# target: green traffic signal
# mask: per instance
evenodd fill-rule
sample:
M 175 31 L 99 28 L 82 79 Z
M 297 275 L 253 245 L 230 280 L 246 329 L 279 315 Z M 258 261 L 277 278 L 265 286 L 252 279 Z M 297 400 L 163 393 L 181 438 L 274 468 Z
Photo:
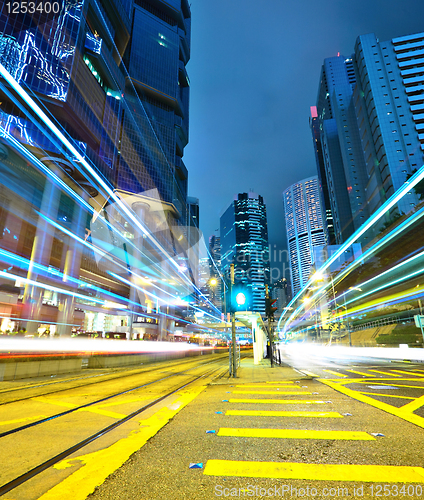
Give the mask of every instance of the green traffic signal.
M 241 283 L 232 285 L 231 296 L 231 312 L 244 311 L 252 310 L 252 297 L 250 289 L 246 284 Z
M 238 306 L 241 306 L 245 304 L 246 302 L 246 297 L 244 293 L 240 292 L 236 295 L 235 299 Z

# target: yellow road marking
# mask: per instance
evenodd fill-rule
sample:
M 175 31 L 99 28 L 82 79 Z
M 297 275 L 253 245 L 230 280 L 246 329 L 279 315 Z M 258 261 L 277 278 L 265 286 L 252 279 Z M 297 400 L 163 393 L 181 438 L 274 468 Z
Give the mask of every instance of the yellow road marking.
M 233 390 L 235 391 L 231 391 L 235 394 L 267 394 L 294 395 L 310 395 L 313 393 L 306 391 L 253 391 L 245 390 L 247 391 L 239 390 Z
M 396 407 L 372 398 L 366 395 L 348 388 L 339 383 L 326 380 L 327 379 L 320 379 L 320 382 L 352 398 L 378 408 L 388 413 L 399 417 L 424 429 L 424 418 Z
M 370 372 L 373 372 L 381 374 L 388 376 L 399 377 L 401 377 L 401 375 L 394 374 L 386 371 L 386 372 L 381 371 L 377 370 L 369 369 Z
M 416 375 L 418 377 L 424 377 L 424 374 L 415 373 L 415 372 L 399 370 L 394 370 L 394 369 L 391 371 L 398 373 L 409 375 Z
M 18 419 L 8 421 L 4 421 L 0 422 L 0 425 L 6 425 L 19 423 L 31 420 L 35 420 L 47 418 L 47 416 L 43 415 L 37 415 L 39 416 L 34 416 Z
M 337 412 L 324 412 L 302 411 L 274 411 L 246 410 L 227 410 L 225 415 L 234 416 L 247 416 L 284 417 L 301 417 L 330 418 L 343 418 L 343 416 Z
M 286 439 L 318 439 L 341 440 L 361 440 L 368 441 L 375 440 L 375 438 L 366 432 L 358 431 L 338 431 L 294 429 L 280 429 L 258 428 L 220 428 L 217 434 L 218 436 L 235 437 L 275 438 Z
M 408 397 L 397 395 L 392 395 L 380 393 L 376 393 L 361 391 L 357 391 L 360 392 L 362 394 L 378 396 L 391 397 L 391 398 L 406 399 L 414 400 L 417 398 L 412 397 Z
M 347 378 L 348 376 L 344 374 L 341 374 L 341 373 L 326 369 L 323 369 L 323 371 L 339 377 Z
M 358 371 L 350 369 L 346 369 L 347 372 L 349 372 L 361 375 L 367 377 L 372 377 L 376 378 L 374 376 L 367 373 L 365 373 Z
M 383 386 L 383 387 L 388 385 L 395 387 L 409 388 L 420 389 L 424 389 L 424 386 L 416 385 L 408 385 L 397 383 L 399 384 L 393 383 L 391 383 L 391 379 L 389 384 L 386 381 L 385 383 L 381 382 L 367 381 L 368 384 L 372 383 L 371 384 L 374 386 L 379 385 Z M 380 380 L 382 379 L 377 379 Z
M 278 399 L 229 399 L 229 403 L 251 403 L 258 404 L 256 403 L 271 404 L 325 404 L 324 401 L 315 400 L 311 401 L 303 400 Z
M 328 464 L 320 464 L 264 462 L 217 460 L 208 460 L 204 470 L 204 475 L 268 478 L 312 480 L 352 481 L 359 482 L 395 483 L 399 482 L 412 483 L 419 483 L 424 482 L 424 471 L 422 467 L 368 465 Z
M 412 412 L 421 407 L 424 405 L 424 396 L 420 396 L 422 397 L 417 398 L 413 401 L 412 401 L 401 407 L 401 410 L 413 413 Z
M 265 384 L 238 384 L 240 385 L 236 385 L 236 387 L 243 388 L 266 388 L 270 389 L 271 388 L 269 385 Z M 289 385 L 289 383 L 286 384 L 277 384 L 274 386 L 271 387 L 273 388 L 277 386 L 277 385 L 280 387 L 287 388 L 291 387 L 295 388 L 299 386 L 297 386 Z M 293 384 L 292 381 L 290 384 Z M 287 387 L 288 384 L 289 387 Z
M 101 409 L 99 408 L 93 407 L 91 408 L 83 408 L 76 411 L 79 412 L 84 412 L 86 411 L 105 416 L 117 419 L 121 419 L 126 417 L 127 415 L 128 414 L 124 414 Z
M 395 380 L 392 378 L 387 378 L 381 377 L 383 378 L 377 377 L 379 378 L 371 379 L 354 379 L 339 381 L 337 382 L 345 384 L 348 383 L 368 384 L 372 383 L 373 385 L 378 384 L 387 385 L 391 385 L 396 386 L 396 384 L 392 383 Z M 409 381 L 420 382 L 423 380 L 416 378 L 402 378 L 402 382 L 404 382 Z M 405 387 L 401 383 L 400 387 Z M 422 387 L 417 385 L 413 387 Z M 398 382 L 401 382 L 399 379 Z
M 106 403 L 104 404 L 96 405 L 96 408 L 104 408 L 113 406 L 117 406 L 130 403 L 143 401 L 152 399 L 152 396 L 146 395 L 147 396 L 142 396 L 130 399 L 112 402 Z
M 121 419 L 126 417 L 128 415 L 115 412 L 100 409 L 99 407 L 94 406 L 90 407 L 82 408 L 75 411 L 78 412 L 89 412 L 106 416 L 117 419 Z M 55 400 L 41 397 L 31 398 L 40 402 L 51 404 L 68 408 L 76 408 L 75 404 Z
M 181 391 L 178 400 L 171 405 L 175 409 L 163 408 L 148 419 L 140 420 L 140 429 L 131 433 L 128 437 L 122 439 L 105 449 L 77 457 L 65 460 L 55 465 L 55 469 L 65 469 L 71 467 L 78 469 L 60 483 L 41 496 L 38 500 L 85 500 L 94 490 L 98 486 L 104 482 L 107 477 L 124 464 L 133 453 L 138 450 L 163 427 L 183 408 L 207 387 L 203 386 L 191 390 Z

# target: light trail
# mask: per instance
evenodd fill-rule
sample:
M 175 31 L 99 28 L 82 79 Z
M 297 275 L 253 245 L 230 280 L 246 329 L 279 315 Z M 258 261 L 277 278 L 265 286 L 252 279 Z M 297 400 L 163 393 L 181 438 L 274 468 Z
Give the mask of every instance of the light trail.
M 363 254 L 343 270 L 333 279 L 333 283 L 326 283 L 315 292 L 310 298 L 313 302 L 317 300 L 323 295 L 334 285 L 334 281 L 338 284 L 344 277 L 374 254 L 385 245 L 412 225 L 424 215 L 424 208 L 413 214 L 391 231 Z M 364 228 L 368 229 L 380 219 L 387 210 L 424 178 L 424 166 L 411 177 L 412 186 L 409 184 L 399 189 L 372 217 L 339 248 L 339 250 L 318 269 L 317 273 L 323 274 L 340 255 L 365 232 Z M 284 317 L 287 313 L 286 309 L 278 320 L 278 328 L 281 329 L 282 322 L 285 321 L 282 332 L 286 333 L 289 327 L 305 308 L 305 304 L 300 304 L 285 320 Z M 287 309 L 293 306 L 296 302 L 298 298 L 307 293 L 314 281 L 311 278 L 307 283 L 289 303 Z
M 178 271 L 180 266 L 155 238 L 154 238 L 150 232 L 135 215 L 132 210 L 127 207 L 120 198 L 107 183 L 86 160 L 76 148 L 58 128 L 44 112 L 10 74 L 1 63 L 0 66 L 0 74 L 9 84 L 15 91 L 31 108 L 61 142 L 72 154 L 81 165 L 83 165 L 86 171 L 89 175 L 117 205 L 120 209 L 127 217 L 153 244 L 162 254 L 171 265 Z M 190 280 L 182 274 L 181 276 L 186 282 L 200 292 Z

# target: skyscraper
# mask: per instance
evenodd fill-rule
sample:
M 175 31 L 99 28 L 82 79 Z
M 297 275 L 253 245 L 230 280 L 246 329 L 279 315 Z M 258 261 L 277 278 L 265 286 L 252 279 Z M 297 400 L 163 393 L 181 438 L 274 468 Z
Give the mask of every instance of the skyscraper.
M 336 243 L 342 243 L 366 220 L 368 213 L 364 189 L 364 163 L 353 101 L 353 91 L 355 87 L 356 79 L 352 59 L 347 59 L 342 56 L 325 59 L 322 69 L 318 93 L 316 110 L 312 109 L 311 125 L 316 155 L 317 168 L 323 189 L 323 199 L 326 211 L 332 211 L 335 238 Z
M 366 167 L 368 203 L 372 213 L 407 180 L 407 176 L 414 170 L 421 167 L 423 163 L 424 138 L 422 120 L 423 102 L 422 91 L 424 83 L 424 78 L 422 70 L 424 62 L 424 32 L 379 43 L 374 33 L 358 37 L 355 47 L 355 61 L 359 77 L 355 97 L 355 104 Z M 399 213 L 408 213 L 418 200 L 413 190 L 407 198 L 399 201 L 397 209 Z
M 310 276 L 313 257 L 313 247 L 327 244 L 328 240 L 322 203 L 319 186 L 318 177 L 314 176 L 295 183 L 283 192 L 283 197 L 288 246 L 290 258 L 290 267 L 291 271 L 293 296 L 305 285 Z
M 209 258 L 210 274 L 211 278 L 217 280 L 210 284 L 211 296 L 211 300 L 217 307 L 225 312 L 225 308 L 222 307 L 223 303 L 224 285 L 222 282 L 221 273 L 221 248 L 220 237 L 213 235 L 209 237 Z
M 263 197 L 252 192 L 239 194 L 220 218 L 221 258 L 221 269 L 223 274 L 228 277 L 231 264 L 234 263 L 235 269 L 235 281 L 246 283 L 251 289 L 253 301 L 253 311 L 263 313 L 265 312 L 265 284 L 269 282 L 269 253 L 266 208 Z
M 127 217 L 129 211 L 144 223 L 142 215 L 149 212 L 168 227 L 187 224 L 187 173 L 182 158 L 188 135 L 189 80 L 185 68 L 190 56 L 190 10 L 187 0 L 162 1 L 158 0 L 65 0 L 41 4 L 34 12 L 16 13 L 4 3 L 0 6 L 0 136 L 2 155 L 0 170 L 2 224 L 3 230 L 0 245 L 9 255 L 2 264 L 9 262 L 11 276 L 3 276 L 2 283 L 17 282 L 17 307 L 9 313 L 21 318 L 28 328 L 35 328 L 45 322 L 68 334 L 73 326 L 105 331 L 115 327 L 132 329 L 134 310 L 140 318 L 150 315 L 143 328 L 156 328 L 160 304 L 148 292 L 131 313 L 123 307 L 129 299 L 134 302 L 128 277 L 142 262 L 134 257 L 141 252 L 133 241 L 141 241 L 140 230 Z M 97 220 L 110 229 L 111 240 L 99 242 L 107 249 L 100 253 L 92 244 L 96 236 L 92 225 Z M 129 199 L 128 211 L 116 211 L 116 219 L 108 218 L 107 210 L 114 204 L 121 208 L 123 199 Z M 10 263 L 16 253 L 28 263 L 14 270 Z M 164 231 L 156 236 L 165 245 L 169 232 Z M 148 192 L 140 204 L 131 195 Z M 110 261 L 111 251 L 119 265 L 115 268 Z M 58 286 L 61 292 L 49 290 Z
M 284 312 L 284 308 L 286 307 L 290 300 L 290 293 L 288 283 L 286 278 L 282 278 L 272 284 L 272 298 L 278 300 L 275 304 L 276 309 L 275 316 L 278 318 Z
M 424 136 L 422 91 L 424 84 L 424 32 L 380 42 L 373 33 L 357 37 L 354 54 L 348 58 L 340 56 L 325 59 L 322 69 L 316 108 L 312 108 L 311 123 L 318 172 L 323 192 L 323 196 L 326 212 L 331 211 L 333 217 L 336 243 L 341 243 L 389 198 L 423 162 Z M 387 216 L 388 220 L 397 215 L 409 212 L 419 202 L 416 193 L 412 190 L 407 197 L 400 200 Z

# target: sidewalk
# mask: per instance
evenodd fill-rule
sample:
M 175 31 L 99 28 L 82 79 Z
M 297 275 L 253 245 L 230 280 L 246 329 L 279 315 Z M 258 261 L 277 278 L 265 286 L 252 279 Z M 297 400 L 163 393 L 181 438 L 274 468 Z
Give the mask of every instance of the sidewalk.
M 406 475 L 413 467 L 397 467 L 402 464 L 416 467 L 413 456 L 420 457 L 420 444 L 414 443 L 410 424 L 346 396 L 317 381 L 301 375 L 291 368 L 280 366 L 270 367 L 269 359 L 256 366 L 250 358 L 242 360 L 237 379 L 223 377 L 213 382 L 113 474 L 90 496 L 90 500 L 210 500 L 221 497 L 270 497 L 329 499 L 324 488 L 336 488 L 331 496 L 342 498 L 354 498 L 356 488 L 364 487 L 363 474 L 372 482 L 417 481 L 416 477 Z M 406 446 L 399 447 L 398 435 L 411 436 L 411 442 Z M 383 432 L 391 440 L 374 437 L 372 433 Z M 306 495 L 306 488 L 313 488 L 313 495 Z M 333 494 L 338 489 L 346 494 Z M 197 468 L 190 468 L 190 464 L 197 464 Z

